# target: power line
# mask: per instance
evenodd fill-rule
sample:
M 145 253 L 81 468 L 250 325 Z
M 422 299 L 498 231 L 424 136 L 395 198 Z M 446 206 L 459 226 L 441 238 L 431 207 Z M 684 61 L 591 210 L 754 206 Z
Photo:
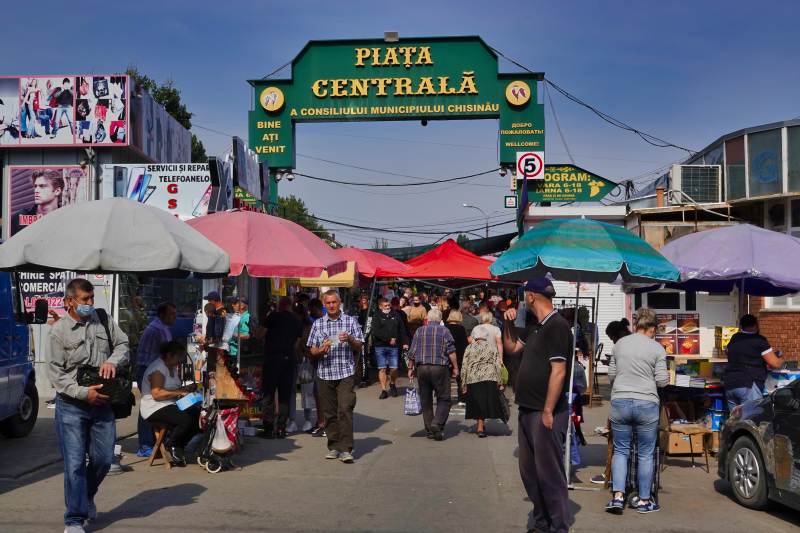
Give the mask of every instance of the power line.
M 547 85 L 545 85 L 545 93 L 547 97 L 556 126 L 560 137 L 568 156 L 570 161 L 574 166 L 575 161 L 572 155 L 568 146 L 557 116 L 555 108 L 550 94 L 546 89 Z
M 633 127 L 622 121 L 600 110 L 568 92 L 548 78 L 544 78 L 544 83 L 549 85 L 568 99 L 581 106 L 586 108 L 606 122 L 616 127 L 635 134 L 647 143 L 657 147 L 670 147 L 682 150 L 695 155 L 696 151 L 675 144 Z M 537 74 L 537 73 L 513 59 L 507 56 L 497 49 L 490 47 L 497 54 L 518 67 L 530 73 Z
M 462 176 L 434 180 L 430 180 L 426 182 L 396 183 L 354 182 L 350 181 L 330 179 L 297 172 L 294 172 L 295 175 L 318 181 L 345 185 L 371 187 L 406 187 L 421 186 L 445 183 L 449 183 L 468 179 L 496 172 L 501 169 L 498 167 L 489 170 Z
M 293 60 L 290 60 L 271 72 L 262 77 L 261 79 L 265 79 L 269 78 L 275 74 L 279 72 L 291 64 Z
M 314 216 L 312 214 L 312 217 L 321 222 L 343 226 L 347 228 L 363 229 L 389 233 L 394 233 L 418 235 L 439 235 L 463 232 L 463 233 L 475 231 L 480 231 L 485 229 L 487 225 L 483 225 L 476 228 L 464 229 L 449 232 L 443 231 L 420 231 L 422 230 L 410 231 L 398 230 L 391 228 L 380 228 L 356 225 L 336 221 Z M 513 219 L 502 222 L 491 224 L 488 226 L 489 228 L 496 227 L 511 223 L 515 223 L 517 221 Z M 335 231 L 335 229 L 331 229 L 330 231 Z

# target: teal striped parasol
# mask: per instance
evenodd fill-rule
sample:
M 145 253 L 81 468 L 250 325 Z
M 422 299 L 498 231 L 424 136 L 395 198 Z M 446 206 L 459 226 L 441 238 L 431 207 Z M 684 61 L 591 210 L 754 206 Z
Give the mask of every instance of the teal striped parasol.
M 647 243 L 623 227 L 589 219 L 556 219 L 539 222 L 525 233 L 491 265 L 490 272 L 503 280 L 524 281 L 534 277 L 550 275 L 557 280 L 591 282 L 614 282 L 620 275 L 623 281 L 632 283 L 657 281 L 664 282 L 678 281 L 680 276 L 678 269 Z

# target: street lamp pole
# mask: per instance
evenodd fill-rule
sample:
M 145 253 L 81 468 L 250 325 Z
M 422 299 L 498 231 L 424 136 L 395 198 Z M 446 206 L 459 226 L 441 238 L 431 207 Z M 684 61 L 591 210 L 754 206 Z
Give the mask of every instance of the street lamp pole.
M 488 240 L 489 236 L 489 216 L 480 208 L 476 206 L 465 203 L 462 203 L 462 207 L 468 208 L 472 208 L 478 210 L 485 218 L 485 236 Z

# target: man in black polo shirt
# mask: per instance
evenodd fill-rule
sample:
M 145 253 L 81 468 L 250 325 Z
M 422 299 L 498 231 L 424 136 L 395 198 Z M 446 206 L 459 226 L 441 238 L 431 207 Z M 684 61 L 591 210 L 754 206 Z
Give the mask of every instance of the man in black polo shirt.
M 505 313 L 504 349 L 509 354 L 522 353 L 514 391 L 519 410 L 519 422 L 518 433 L 520 474 L 528 495 L 534 506 L 535 531 L 567 532 L 568 490 L 564 468 L 564 448 L 569 418 L 567 398 L 569 367 L 572 362 L 573 343 L 570 324 L 554 310 L 552 300 L 555 296 L 555 291 L 550 281 L 545 278 L 536 278 L 525 285 L 525 301 L 538 322 L 519 331 L 513 325 L 517 312 L 512 309 Z
M 762 398 L 768 368 L 777 369 L 781 367 L 782 362 L 773 350 L 766 338 L 759 334 L 758 322 L 755 316 L 747 314 L 740 318 L 740 332 L 733 335 L 726 349 L 728 360 L 725 371 L 724 379 L 727 403 L 730 409 L 747 401 Z

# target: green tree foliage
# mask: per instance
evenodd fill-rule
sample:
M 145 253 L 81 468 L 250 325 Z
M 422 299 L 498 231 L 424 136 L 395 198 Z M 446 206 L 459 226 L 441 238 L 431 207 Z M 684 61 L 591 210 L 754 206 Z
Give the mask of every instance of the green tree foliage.
M 317 220 L 309 211 L 303 200 L 292 195 L 278 198 L 278 210 L 277 215 L 300 225 L 311 231 L 316 235 L 330 243 L 333 242 L 333 237 Z
M 181 92 L 175 87 L 174 80 L 168 79 L 163 84 L 159 84 L 147 75 L 139 72 L 135 66 L 129 66 L 127 73 L 135 82 L 149 92 L 155 101 L 162 105 L 168 113 L 184 127 L 190 130 L 192 126 L 191 119 L 193 115 L 181 101 Z M 207 156 L 202 142 L 192 133 L 191 157 L 193 162 L 207 162 Z

